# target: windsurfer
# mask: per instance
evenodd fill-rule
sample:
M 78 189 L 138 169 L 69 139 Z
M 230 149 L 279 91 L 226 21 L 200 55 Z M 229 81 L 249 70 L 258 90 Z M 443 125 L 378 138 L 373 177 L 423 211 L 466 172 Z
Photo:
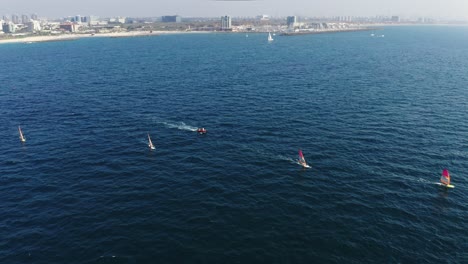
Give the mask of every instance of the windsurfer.
M 446 169 L 444 169 L 441 177 L 440 180 L 441 183 L 446 186 L 450 185 L 450 175 L 448 170 Z

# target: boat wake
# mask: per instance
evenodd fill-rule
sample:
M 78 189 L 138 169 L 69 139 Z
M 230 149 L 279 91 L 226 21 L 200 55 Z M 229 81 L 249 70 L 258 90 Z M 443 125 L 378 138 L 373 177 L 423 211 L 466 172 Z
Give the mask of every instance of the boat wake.
M 426 184 L 435 185 L 441 185 L 441 183 L 439 182 L 435 182 L 426 180 L 422 178 L 419 178 L 418 181 L 419 182 Z
M 166 127 L 171 128 L 175 128 L 180 130 L 191 131 L 195 132 L 199 128 L 191 126 L 190 126 L 186 124 L 183 122 L 172 123 L 168 122 L 162 122 Z
M 281 160 L 288 161 L 291 163 L 296 164 L 298 164 L 298 161 L 297 160 L 287 156 L 281 155 L 277 155 L 276 157 Z

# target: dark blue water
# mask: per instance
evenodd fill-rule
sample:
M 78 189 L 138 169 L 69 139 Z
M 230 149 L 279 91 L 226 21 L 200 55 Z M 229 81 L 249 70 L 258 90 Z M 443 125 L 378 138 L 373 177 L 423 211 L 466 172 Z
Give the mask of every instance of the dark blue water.
M 369 32 L 283 37 L 278 36 L 269 45 L 266 34 L 197 34 L 115 39 L 91 38 L 68 42 L 25 44 L 5 44 L 0 46 L 0 263 L 426 263 L 468 262 L 468 27 L 394 27 L 380 31 L 386 38 L 371 37 Z M 455 189 L 446 190 L 436 185 L 443 168 L 450 169 Z M 300 147 L 312 168 L 304 171 L 294 161 Z M 152 152 L 147 149 L 146 132 L 151 134 L 157 149 Z M 27 142 L 19 143 L 17 125 L 22 126 Z M 198 135 L 192 130 L 202 126 L 208 129 L 208 135 Z

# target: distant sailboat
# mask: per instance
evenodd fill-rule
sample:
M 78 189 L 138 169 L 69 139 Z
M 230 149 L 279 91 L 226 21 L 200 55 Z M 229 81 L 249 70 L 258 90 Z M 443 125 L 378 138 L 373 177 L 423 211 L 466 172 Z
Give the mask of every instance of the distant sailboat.
M 21 142 L 26 142 L 26 138 L 25 138 L 21 129 L 19 125 L 18 127 L 19 133 L 19 137 Z
M 148 134 L 148 146 L 151 150 L 155 150 L 155 148 L 151 140 L 149 133 Z
M 310 168 L 310 167 L 306 162 L 304 156 L 301 149 L 300 151 L 299 149 L 299 155 L 298 164 L 305 168 Z
M 273 39 L 270 32 L 269 33 L 268 38 L 268 42 L 272 42 L 273 40 Z
M 446 186 L 444 187 L 450 188 L 454 188 L 454 185 L 450 185 L 450 175 L 448 170 L 446 169 L 444 169 L 441 176 L 439 185 Z

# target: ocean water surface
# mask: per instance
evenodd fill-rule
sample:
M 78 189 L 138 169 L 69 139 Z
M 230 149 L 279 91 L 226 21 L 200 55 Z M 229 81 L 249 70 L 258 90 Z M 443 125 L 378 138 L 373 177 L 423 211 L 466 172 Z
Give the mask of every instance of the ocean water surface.
M 0 45 L 0 238 L 0 263 L 436 263 L 468 263 L 468 27 L 390 27 L 375 33 L 386 37 L 371 37 L 369 32 L 358 32 L 287 37 L 277 36 L 270 44 L 264 34 L 189 34 L 131 38 L 90 38 L 64 42 Z M 455 188 L 447 190 L 436 185 L 443 168 L 449 168 Z M 300 148 L 313 168 L 304 170 L 295 161 Z M 147 133 L 151 134 L 156 150 L 150 151 L 147 146 Z M 23 145 L 17 137 L 20 124 L 27 140 Z M 197 135 L 196 127 L 206 127 L 207 135 Z

